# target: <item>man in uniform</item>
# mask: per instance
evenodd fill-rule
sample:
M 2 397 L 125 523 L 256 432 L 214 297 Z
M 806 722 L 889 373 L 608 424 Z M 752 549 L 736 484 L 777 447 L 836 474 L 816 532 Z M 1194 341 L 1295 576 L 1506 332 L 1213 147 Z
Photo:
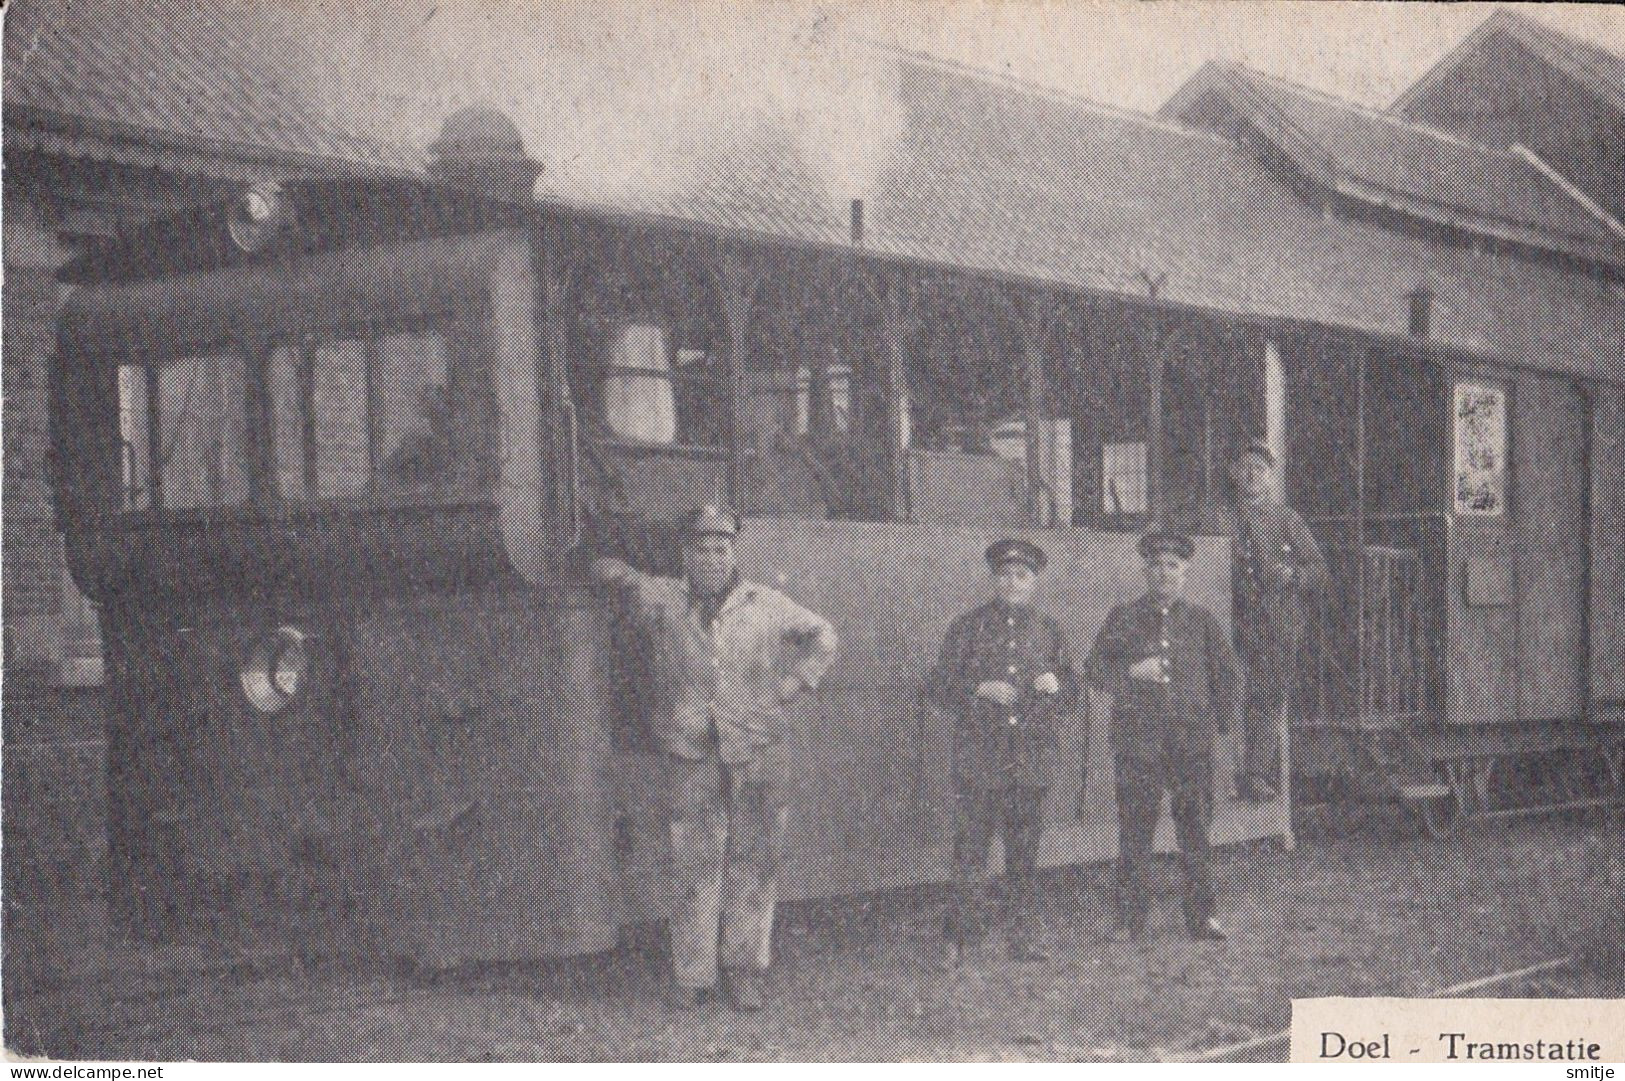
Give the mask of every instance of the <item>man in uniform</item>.
M 1149 590 L 1140 600 L 1114 608 L 1098 634 L 1085 668 L 1091 688 L 1112 699 L 1111 739 L 1116 777 L 1119 834 L 1117 939 L 1136 940 L 1143 937 L 1148 911 L 1146 875 L 1164 790 L 1169 791 L 1186 886 L 1184 917 L 1193 938 L 1219 940 L 1226 936 L 1214 917 L 1215 900 L 1209 876 L 1208 851 L 1211 814 L 1213 740 L 1240 710 L 1240 667 L 1230 642 L 1214 614 L 1182 596 L 1194 543 L 1183 535 L 1152 531 L 1139 541 Z
M 820 682 L 835 655 L 836 635 L 828 622 L 773 589 L 739 580 L 734 547 L 742 523 L 726 508 L 705 505 L 690 516 L 685 529 L 682 579 L 648 576 L 611 557 L 592 561 L 594 578 L 620 587 L 630 599 L 633 616 L 648 631 L 654 703 L 649 727 L 666 758 L 666 795 L 675 897 L 670 921 L 673 965 L 672 1005 L 691 1008 L 721 979 L 736 1009 L 760 1009 L 769 965 L 780 852 L 786 821 L 785 704 Z
M 1246 670 L 1246 712 L 1243 763 L 1238 789 L 1243 798 L 1260 803 L 1274 801 L 1281 787 L 1281 728 L 1297 677 L 1308 595 L 1324 588 L 1328 578 L 1326 562 L 1313 535 L 1299 514 L 1281 502 L 1275 490 L 1275 456 L 1266 441 L 1252 440 L 1230 468 L 1236 497 L 1232 505 L 1216 507 L 1204 523 L 1203 532 L 1232 538 L 1235 641 Z
M 1045 959 L 1033 941 L 1036 924 L 1035 872 L 1045 795 L 1052 781 L 1057 742 L 1057 716 L 1076 703 L 1078 688 L 1067 642 L 1053 619 L 1031 606 L 1037 579 L 1047 560 L 1043 549 L 1022 539 L 1006 539 L 989 546 L 985 554 L 993 579 L 995 598 L 956 620 L 948 631 L 926 691 L 930 700 L 956 717 L 954 741 L 955 883 L 945 927 L 947 962 L 956 966 L 964 949 L 978 944 L 984 938 L 988 856 L 995 830 L 1002 836 L 1008 885 L 1008 952 L 1018 962 Z

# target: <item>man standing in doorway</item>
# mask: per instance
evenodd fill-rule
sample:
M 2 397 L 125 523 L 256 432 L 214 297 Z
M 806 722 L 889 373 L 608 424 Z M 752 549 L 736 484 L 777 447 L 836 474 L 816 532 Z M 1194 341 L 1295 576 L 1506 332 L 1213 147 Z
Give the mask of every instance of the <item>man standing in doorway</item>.
M 1298 673 L 1308 597 L 1324 588 L 1328 578 L 1326 561 L 1315 538 L 1299 514 L 1281 502 L 1276 481 L 1277 458 L 1266 441 L 1254 439 L 1240 453 L 1230 468 L 1236 498 L 1231 505 L 1216 507 L 1203 523 L 1202 532 L 1231 538 L 1233 561 L 1234 638 L 1246 672 L 1246 708 L 1243 761 L 1237 790 L 1244 799 L 1263 804 L 1275 800 L 1281 788 L 1281 732 Z
M 1033 595 L 1047 556 L 1039 546 L 1018 538 L 996 541 L 986 552 L 995 598 L 956 620 L 949 628 L 926 691 L 931 701 L 955 718 L 953 770 L 955 838 L 955 884 L 944 929 L 948 966 L 957 966 L 964 949 L 978 945 L 985 936 L 984 908 L 991 841 L 996 832 L 1002 837 L 1007 884 L 1008 952 L 1014 961 L 1044 961 L 1036 940 L 1037 920 L 1034 876 L 1046 793 L 1052 781 L 1058 738 L 1058 716 L 1077 702 L 1078 688 L 1067 641 L 1054 620 L 1033 607 Z
M 741 520 L 726 508 L 705 505 L 689 516 L 684 533 L 683 578 L 645 576 L 619 560 L 601 556 L 591 564 L 596 580 L 621 587 L 630 599 L 633 616 L 648 632 L 654 707 L 648 723 L 666 761 L 665 798 L 671 846 L 674 905 L 670 920 L 673 976 L 670 999 L 675 1007 L 694 1007 L 721 979 L 735 1007 L 748 1012 L 762 1008 L 769 962 L 782 842 L 788 818 L 785 706 L 803 691 L 816 688 L 834 658 L 837 637 L 828 622 L 775 590 L 739 579 L 735 548 Z

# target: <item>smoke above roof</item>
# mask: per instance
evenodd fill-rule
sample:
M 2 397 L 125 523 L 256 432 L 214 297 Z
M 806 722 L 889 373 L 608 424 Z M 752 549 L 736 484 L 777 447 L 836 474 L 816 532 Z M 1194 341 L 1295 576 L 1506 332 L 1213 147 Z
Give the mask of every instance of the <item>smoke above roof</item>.
M 892 64 L 843 32 L 832 19 L 809 8 L 751 6 L 699 3 L 569 3 L 542 8 L 512 0 L 365 0 L 351 10 L 304 8 L 305 20 L 320 9 L 325 31 L 310 38 L 311 71 L 335 106 L 376 137 L 419 148 L 430 147 L 447 117 L 474 104 L 495 108 L 515 121 L 529 152 L 545 166 L 544 184 L 562 193 L 631 190 L 679 193 L 727 175 L 727 163 L 741 153 L 791 155 L 785 166 L 822 184 L 834 200 L 863 196 L 872 188 L 904 123 Z

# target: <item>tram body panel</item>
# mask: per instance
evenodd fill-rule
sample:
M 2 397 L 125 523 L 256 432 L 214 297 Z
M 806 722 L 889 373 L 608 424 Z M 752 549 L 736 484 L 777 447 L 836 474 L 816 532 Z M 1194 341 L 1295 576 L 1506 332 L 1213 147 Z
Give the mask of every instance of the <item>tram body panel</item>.
M 615 941 L 613 835 L 607 786 L 610 745 L 600 665 L 604 626 L 596 605 L 542 600 L 523 588 L 470 594 L 424 594 L 397 601 L 362 598 L 200 606 L 164 625 L 107 628 L 122 662 L 113 669 L 111 762 L 125 813 L 115 854 L 147 920 L 228 911 L 245 920 L 426 963 L 575 954 L 605 949 Z M 239 673 L 262 636 L 280 627 L 296 627 L 307 643 L 309 665 L 298 694 L 275 715 L 258 712 L 245 698 Z
M 791 818 L 783 890 L 790 899 L 848 894 L 945 880 L 952 874 L 952 715 L 921 703 L 919 692 L 951 620 L 987 600 L 985 548 L 996 530 L 928 524 L 748 518 L 738 543 L 743 576 L 780 589 L 830 620 L 841 639 L 840 655 L 819 688 L 793 705 L 788 720 Z M 1050 557 L 1036 603 L 1058 620 L 1080 666 L 1112 606 L 1138 598 L 1144 587 L 1134 535 L 1034 528 L 1016 531 L 1043 544 Z M 1055 785 L 1050 792 L 1042 863 L 1052 866 L 1110 859 L 1116 852 L 1116 813 L 1106 715 L 1081 705 L 1064 717 Z M 661 914 L 659 756 L 646 752 L 617 755 L 619 834 L 636 842 L 624 848 L 628 912 L 645 917 Z M 1191 568 L 1190 597 L 1229 621 L 1229 555 L 1224 540 L 1203 537 Z M 1284 834 L 1288 827 L 1284 806 L 1260 809 L 1220 797 L 1213 833 L 1220 844 Z M 1215 757 L 1215 775 L 1225 774 L 1232 761 L 1228 739 Z M 1088 791 L 1081 820 L 1076 813 L 1086 754 Z M 1171 823 L 1164 821 L 1160 843 L 1172 848 Z M 1228 792 L 1228 778 L 1216 776 L 1217 792 Z

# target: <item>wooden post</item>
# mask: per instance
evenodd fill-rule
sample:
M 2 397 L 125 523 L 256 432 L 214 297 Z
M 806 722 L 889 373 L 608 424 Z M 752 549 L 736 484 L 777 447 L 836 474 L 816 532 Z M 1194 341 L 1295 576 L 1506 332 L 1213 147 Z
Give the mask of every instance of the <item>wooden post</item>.
M 747 512 L 742 501 L 744 473 L 744 450 L 741 440 L 742 417 L 745 406 L 745 349 L 752 311 L 752 296 L 756 283 L 737 254 L 724 250 L 719 253 L 717 280 L 722 293 L 722 300 L 727 329 L 727 351 L 726 358 L 729 399 L 727 431 L 728 448 L 727 499 L 739 513 Z
M 1047 418 L 1046 397 L 1045 349 L 1051 326 L 1048 297 L 1040 297 L 1017 309 L 1023 342 L 1026 396 L 1024 418 L 1026 440 L 1027 514 L 1031 523 L 1036 526 L 1048 525 L 1056 505 L 1052 494 L 1047 501 L 1046 456 L 1048 445 L 1042 426 Z
M 885 278 L 882 287 L 887 370 L 888 448 L 891 461 L 891 505 L 894 518 L 903 522 L 911 519 L 908 446 L 908 339 L 912 337 L 914 316 L 906 283 L 900 274 Z
M 1149 339 L 1149 356 L 1146 360 L 1148 381 L 1146 480 L 1147 515 L 1151 522 L 1161 523 L 1164 509 L 1164 494 L 1163 465 L 1164 459 L 1163 402 L 1165 371 L 1162 328 L 1159 319 L 1153 326 Z M 1157 319 L 1155 313 L 1147 313 L 1148 318 Z M 1140 337 L 1142 342 L 1148 341 L 1143 331 Z
M 1355 344 L 1355 430 L 1354 481 L 1355 505 L 1352 517 L 1353 547 L 1356 563 L 1356 616 L 1357 620 L 1356 657 L 1360 718 L 1363 723 L 1367 712 L 1367 676 L 1368 654 L 1366 608 L 1367 582 L 1365 548 L 1366 518 L 1366 458 L 1367 454 L 1366 381 L 1370 349 L 1368 344 L 1361 342 Z
M 1202 489 L 1202 502 L 1204 506 L 1218 501 L 1214 488 L 1214 430 L 1213 397 L 1215 390 L 1210 364 L 1208 370 L 1204 375 L 1205 387 L 1202 403 L 1202 447 L 1201 451 Z

